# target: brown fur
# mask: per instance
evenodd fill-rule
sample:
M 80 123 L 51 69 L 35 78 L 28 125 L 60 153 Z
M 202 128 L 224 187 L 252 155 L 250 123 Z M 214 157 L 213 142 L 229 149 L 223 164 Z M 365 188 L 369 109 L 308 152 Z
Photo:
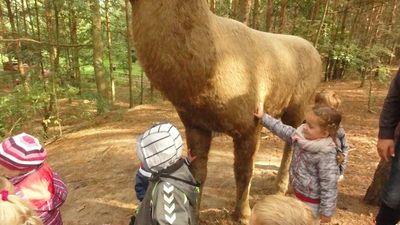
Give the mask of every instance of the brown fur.
M 282 117 L 283 122 L 296 126 L 303 120 L 303 109 L 320 81 L 321 75 L 321 67 L 320 56 L 310 43 L 299 37 L 267 33 L 254 30 L 236 21 L 214 15 L 209 10 L 205 0 L 131 0 L 133 8 L 133 36 L 138 58 L 152 84 L 158 89 L 172 102 L 185 126 L 188 146 L 197 157 L 191 167 L 195 177 L 204 183 L 207 173 L 207 160 L 213 131 L 226 133 L 233 138 L 235 148 L 234 152 L 235 158 L 234 166 L 237 189 L 237 198 L 235 214 L 245 224 L 250 214 L 248 199 L 253 169 L 254 155 L 259 145 L 260 126 L 253 113 L 259 101 L 264 103 L 265 111 L 277 117 Z M 288 150 L 281 169 L 287 172 L 289 155 Z
M 250 225 L 318 225 L 318 220 L 313 215 L 311 209 L 302 202 L 294 198 L 280 195 L 270 195 L 256 203 L 252 210 L 252 214 L 250 220 Z

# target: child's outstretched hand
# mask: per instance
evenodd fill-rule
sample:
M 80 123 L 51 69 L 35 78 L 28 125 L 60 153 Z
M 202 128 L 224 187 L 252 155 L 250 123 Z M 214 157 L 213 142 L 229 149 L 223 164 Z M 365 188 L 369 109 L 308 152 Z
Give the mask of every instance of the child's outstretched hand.
M 256 109 L 254 113 L 254 116 L 260 119 L 264 114 L 263 103 L 261 102 L 259 102 L 259 104 Z
M 187 159 L 189 162 L 190 163 L 196 159 L 198 157 L 196 156 L 192 156 L 191 151 L 191 149 L 188 149 L 187 155 Z

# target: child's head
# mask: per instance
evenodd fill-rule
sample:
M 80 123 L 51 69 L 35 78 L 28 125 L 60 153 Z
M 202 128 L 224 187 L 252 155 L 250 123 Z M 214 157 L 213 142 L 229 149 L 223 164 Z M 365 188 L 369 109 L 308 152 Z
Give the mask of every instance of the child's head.
M 11 183 L 4 177 L 0 177 L 0 220 L 2 224 L 13 225 L 43 225 L 39 217 L 35 215 L 35 213 L 28 203 L 20 198 L 14 194 L 14 189 Z
M 163 123 L 155 125 L 143 133 L 137 140 L 137 154 L 145 169 L 152 172 L 158 172 L 172 165 L 178 161 L 181 157 L 182 152 L 183 144 L 182 138 L 177 128 L 173 125 L 169 123 Z
M 306 114 L 306 123 L 304 127 L 304 134 L 305 138 L 311 140 L 323 138 L 330 136 L 335 140 L 336 138 L 337 131 L 339 127 L 341 120 L 341 114 L 336 110 L 327 106 L 317 105 L 312 108 L 312 110 Z
M 314 225 L 319 224 L 316 219 L 313 215 L 311 209 L 302 202 L 296 199 L 287 196 L 277 195 L 270 195 L 256 203 L 252 210 L 252 214 L 250 220 L 250 225 L 278 225 L 285 224 L 308 225 Z
M 17 135 L 10 137 L 4 140 L 0 145 L 0 174 L 10 178 L 30 171 L 39 167 L 43 163 L 47 156 L 46 152 L 43 148 L 39 141 L 34 137 L 26 133 L 22 133 Z
M 331 107 L 337 110 L 338 110 L 339 107 L 341 103 L 341 101 L 339 97 L 334 91 L 328 90 L 323 90 L 316 94 L 314 103 L 316 104 L 314 105 L 323 105 Z

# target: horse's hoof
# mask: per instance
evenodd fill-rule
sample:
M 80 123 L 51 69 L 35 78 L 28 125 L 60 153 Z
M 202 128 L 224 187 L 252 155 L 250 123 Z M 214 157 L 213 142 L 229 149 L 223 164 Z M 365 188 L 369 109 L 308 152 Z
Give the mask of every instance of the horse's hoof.
M 251 212 L 250 210 L 244 210 L 249 212 L 234 212 L 232 216 L 234 221 L 238 223 L 240 225 L 249 225 L 249 223 Z

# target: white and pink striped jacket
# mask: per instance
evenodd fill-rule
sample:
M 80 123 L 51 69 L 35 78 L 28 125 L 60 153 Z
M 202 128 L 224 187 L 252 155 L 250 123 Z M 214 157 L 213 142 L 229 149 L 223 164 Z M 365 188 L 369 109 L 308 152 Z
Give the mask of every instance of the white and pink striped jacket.
M 40 167 L 23 175 L 9 179 L 15 185 L 16 195 L 28 201 L 33 207 L 42 220 L 44 225 L 61 225 L 63 224 L 60 212 L 60 208 L 66 199 L 68 192 L 66 186 L 57 173 L 53 171 L 47 163 L 43 163 Z

